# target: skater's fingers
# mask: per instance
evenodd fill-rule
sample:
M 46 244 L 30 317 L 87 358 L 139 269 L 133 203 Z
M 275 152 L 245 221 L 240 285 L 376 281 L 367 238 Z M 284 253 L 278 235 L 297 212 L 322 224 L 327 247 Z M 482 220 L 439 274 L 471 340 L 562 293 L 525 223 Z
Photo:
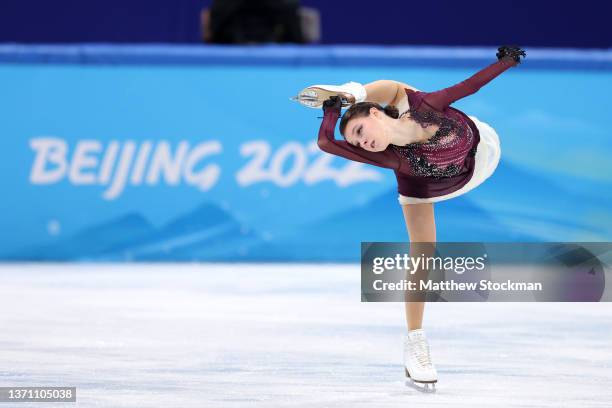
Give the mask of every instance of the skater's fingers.
M 324 101 L 323 106 L 325 108 L 341 108 L 342 104 L 342 101 L 340 96 L 332 96 L 330 97 Z

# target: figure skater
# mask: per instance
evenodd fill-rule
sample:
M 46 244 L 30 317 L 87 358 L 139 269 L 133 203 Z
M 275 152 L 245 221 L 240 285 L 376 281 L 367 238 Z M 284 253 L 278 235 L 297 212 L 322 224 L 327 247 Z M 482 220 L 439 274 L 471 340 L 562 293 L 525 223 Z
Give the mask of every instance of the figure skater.
M 295 99 L 308 107 L 323 108 L 324 116 L 318 135 L 318 145 L 323 151 L 352 160 L 392 169 L 397 178 L 399 198 L 411 242 L 436 243 L 436 232 L 433 203 L 456 197 L 473 189 L 490 177 L 497 167 L 501 153 L 499 137 L 489 125 L 450 106 L 454 102 L 476 92 L 483 86 L 511 67 L 518 65 L 526 53 L 518 47 L 503 46 L 498 48 L 497 61 L 457 85 L 435 92 L 424 92 L 401 82 L 381 80 L 364 85 L 352 82 L 339 86 L 327 85 L 314 85 L 303 90 Z M 428 342 L 422 327 L 424 303 L 407 301 L 405 306 L 408 331 L 404 336 L 404 363 L 406 376 L 416 383 L 437 383 L 437 372 L 431 360 Z M 339 129 L 345 140 L 334 139 L 334 131 L 342 107 L 350 107 L 341 118 Z

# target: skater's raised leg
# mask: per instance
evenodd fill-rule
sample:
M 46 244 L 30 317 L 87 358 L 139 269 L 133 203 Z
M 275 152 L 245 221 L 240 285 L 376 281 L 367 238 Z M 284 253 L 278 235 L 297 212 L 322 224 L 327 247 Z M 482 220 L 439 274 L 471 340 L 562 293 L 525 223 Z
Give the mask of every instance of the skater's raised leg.
M 398 107 L 402 112 L 408 109 L 408 104 L 405 89 L 418 90 L 415 88 L 402 82 L 391 80 L 377 80 L 364 85 L 357 82 L 350 82 L 340 85 L 312 85 L 299 92 L 297 96 L 292 99 L 301 103 L 305 106 L 318 109 L 322 107 L 324 101 L 333 96 L 340 96 L 342 102 L 342 106 L 346 108 L 353 104 L 360 102 L 375 102 L 383 105 L 393 105 Z

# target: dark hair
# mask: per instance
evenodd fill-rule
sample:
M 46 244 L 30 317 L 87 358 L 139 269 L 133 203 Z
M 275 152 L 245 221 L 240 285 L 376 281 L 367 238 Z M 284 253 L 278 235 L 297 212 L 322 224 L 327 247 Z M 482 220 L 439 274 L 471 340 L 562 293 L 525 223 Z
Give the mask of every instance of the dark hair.
M 399 119 L 399 111 L 396 107 L 392 105 L 388 105 L 383 108 L 380 104 L 373 102 L 360 102 L 353 105 L 343 114 L 339 127 L 340 132 L 344 137 L 344 132 L 349 121 L 354 118 L 365 117 L 369 116 L 371 108 L 375 108 L 378 110 L 383 112 L 387 115 L 395 119 Z

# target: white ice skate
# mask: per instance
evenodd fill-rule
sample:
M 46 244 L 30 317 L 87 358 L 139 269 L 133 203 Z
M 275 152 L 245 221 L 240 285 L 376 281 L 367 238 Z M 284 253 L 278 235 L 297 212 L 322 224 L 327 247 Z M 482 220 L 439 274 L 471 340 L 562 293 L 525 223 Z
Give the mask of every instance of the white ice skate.
M 362 84 L 355 82 L 349 82 L 342 85 L 313 85 L 306 88 L 299 92 L 297 96 L 290 98 L 290 99 L 298 102 L 307 107 L 318 109 L 322 107 L 324 101 L 333 96 L 340 96 L 342 101 L 342 107 L 348 107 L 355 103 L 364 101 L 366 97 L 366 91 Z
M 423 329 L 410 330 L 404 338 L 404 362 L 405 374 L 410 380 L 407 385 L 417 386 L 418 390 L 426 392 L 435 392 L 435 385 L 437 382 L 437 372 L 431 360 L 428 342 Z

